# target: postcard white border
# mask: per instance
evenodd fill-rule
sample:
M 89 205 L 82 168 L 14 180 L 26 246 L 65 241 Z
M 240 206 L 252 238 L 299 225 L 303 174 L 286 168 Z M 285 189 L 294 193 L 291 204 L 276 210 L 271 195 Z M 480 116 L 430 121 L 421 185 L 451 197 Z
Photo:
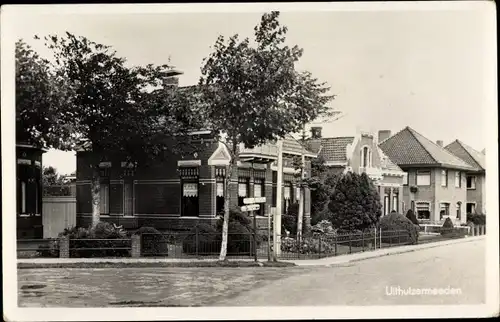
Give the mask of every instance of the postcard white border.
M 497 140 L 498 136 L 497 119 L 497 68 L 495 3 L 490 1 L 420 2 L 359 2 L 337 3 L 258 3 L 236 4 L 127 4 L 14 6 L 5 4 L 1 9 L 1 59 L 2 173 L 3 267 L 4 297 L 4 316 L 6 320 L 19 321 L 41 321 L 45 320 L 62 321 L 81 320 L 82 315 L 88 321 L 105 320 L 167 320 L 258 319 L 322 319 L 345 318 L 461 317 L 498 316 L 499 291 L 498 284 L 498 216 L 489 216 L 488 221 L 486 275 L 487 301 L 485 305 L 464 306 L 392 306 L 350 307 L 346 306 L 324 307 L 279 307 L 227 308 L 213 307 L 191 308 L 85 308 L 79 309 L 17 308 L 17 280 L 15 242 L 15 174 L 15 152 L 14 109 L 14 41 L 11 30 L 13 20 L 35 14 L 73 13 L 84 14 L 126 14 L 198 12 L 202 13 L 217 12 L 237 12 L 246 11 L 263 12 L 271 10 L 292 11 L 316 11 L 323 10 L 346 11 L 381 11 L 474 10 L 483 11 L 485 22 L 489 27 L 490 34 L 484 36 L 490 40 L 490 47 L 485 60 L 487 75 L 483 104 L 487 109 L 484 122 L 487 140 L 487 152 L 486 156 L 488 168 L 487 186 L 488 214 L 498 213 L 498 159 Z

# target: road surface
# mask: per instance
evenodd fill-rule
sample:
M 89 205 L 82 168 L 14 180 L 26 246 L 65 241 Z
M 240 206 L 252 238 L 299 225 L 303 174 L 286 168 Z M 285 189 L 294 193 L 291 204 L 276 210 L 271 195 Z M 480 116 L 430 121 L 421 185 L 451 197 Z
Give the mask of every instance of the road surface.
M 227 298 L 215 304 L 223 306 L 275 306 L 354 305 L 413 305 L 480 304 L 485 303 L 485 239 L 455 244 L 406 253 L 375 258 L 335 267 L 318 269 L 285 279 L 277 280 L 262 287 L 241 294 L 234 298 Z
M 485 302 L 485 243 L 484 239 L 360 261 L 335 267 L 236 268 L 137 268 L 65 269 L 18 269 L 18 302 L 20 307 L 109 307 L 150 306 L 162 307 L 175 306 L 251 306 L 348 305 L 449 304 L 480 304 Z M 414 292 L 432 293 L 434 288 L 456 294 L 403 295 L 410 286 Z

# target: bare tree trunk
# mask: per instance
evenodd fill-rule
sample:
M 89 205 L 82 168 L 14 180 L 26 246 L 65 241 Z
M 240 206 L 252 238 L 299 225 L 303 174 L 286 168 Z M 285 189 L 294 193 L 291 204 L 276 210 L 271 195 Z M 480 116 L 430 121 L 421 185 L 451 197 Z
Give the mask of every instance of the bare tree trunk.
M 94 229 L 100 220 L 100 177 L 99 168 L 97 165 L 93 165 L 92 174 L 91 186 L 92 210 L 92 221 L 91 228 Z
M 230 191 L 233 167 L 237 165 L 236 152 L 236 148 L 237 146 L 234 140 L 233 141 L 232 150 L 233 154 L 227 169 L 225 181 L 224 202 L 224 211 L 222 231 L 222 238 L 220 254 L 219 259 L 221 262 L 226 260 L 228 241 L 228 228 L 230 212 L 230 203 L 231 189 Z

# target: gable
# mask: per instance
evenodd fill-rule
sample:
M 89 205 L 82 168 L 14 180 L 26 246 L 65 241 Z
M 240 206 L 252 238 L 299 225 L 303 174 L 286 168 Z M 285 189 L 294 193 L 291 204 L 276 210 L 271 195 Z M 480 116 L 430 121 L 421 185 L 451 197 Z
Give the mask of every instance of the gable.
M 229 151 L 224 143 L 219 142 L 217 148 L 208 160 L 208 165 L 225 165 L 225 166 L 229 165 L 231 158 Z
M 485 160 L 484 154 L 481 153 L 466 145 L 458 140 L 456 140 L 445 147 L 449 152 L 461 159 L 471 166 L 477 171 L 485 170 Z

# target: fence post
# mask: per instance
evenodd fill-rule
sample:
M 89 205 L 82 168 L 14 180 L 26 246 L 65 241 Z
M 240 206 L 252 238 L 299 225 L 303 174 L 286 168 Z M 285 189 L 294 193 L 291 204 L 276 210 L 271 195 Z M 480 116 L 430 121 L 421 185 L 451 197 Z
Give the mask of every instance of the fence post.
M 197 257 L 198 255 L 199 251 L 198 247 L 199 249 L 199 237 L 198 226 L 196 226 L 195 231 L 195 253 Z
M 319 244 L 318 248 L 319 247 L 318 251 L 319 255 L 319 259 L 320 258 L 322 257 L 321 250 L 321 244 L 322 240 L 321 239 L 321 235 L 318 236 L 319 240 Z
M 64 236 L 59 239 L 59 257 L 62 258 L 69 258 L 70 256 L 70 241 L 69 236 Z
M 362 242 L 362 250 L 364 253 L 364 231 L 363 229 L 361 238 L 362 240 L 361 239 Z
M 380 226 L 379 231 L 379 247 L 381 250 L 382 246 L 382 231 Z
M 401 243 L 400 238 L 401 237 L 401 233 L 398 229 L 397 233 L 398 235 L 398 247 Z
M 139 258 L 141 255 L 141 235 L 132 235 L 131 238 L 131 257 L 134 258 Z
M 349 254 L 353 253 L 352 252 L 351 237 L 351 233 L 348 234 L 349 238 Z

